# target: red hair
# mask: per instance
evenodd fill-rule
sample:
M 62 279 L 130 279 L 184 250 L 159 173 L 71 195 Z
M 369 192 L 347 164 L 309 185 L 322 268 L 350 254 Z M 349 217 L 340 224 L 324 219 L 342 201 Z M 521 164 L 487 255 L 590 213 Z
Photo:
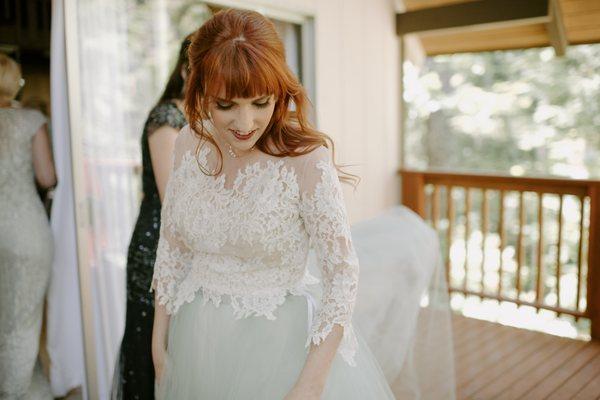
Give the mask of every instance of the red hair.
M 204 132 L 203 126 L 197 122 L 208 118 L 208 106 L 210 99 L 218 96 L 221 90 L 224 90 L 226 99 L 239 98 L 250 98 L 265 95 L 274 95 L 276 102 L 272 117 L 264 133 L 256 143 L 255 147 L 264 153 L 279 157 L 304 155 L 322 145 L 334 151 L 333 140 L 327 135 L 317 131 L 308 122 L 306 113 L 310 103 L 303 87 L 286 64 L 284 47 L 272 22 L 258 12 L 232 9 L 227 9 L 217 13 L 197 30 L 194 34 L 188 51 L 189 67 L 188 85 L 185 96 L 185 110 L 192 129 L 201 140 L 211 141 L 218 148 L 212 137 Z M 341 181 L 358 181 L 357 177 L 342 171 L 336 166 L 341 173 Z M 276 148 L 275 152 L 268 147 L 269 140 Z M 289 110 L 292 103 L 296 111 Z

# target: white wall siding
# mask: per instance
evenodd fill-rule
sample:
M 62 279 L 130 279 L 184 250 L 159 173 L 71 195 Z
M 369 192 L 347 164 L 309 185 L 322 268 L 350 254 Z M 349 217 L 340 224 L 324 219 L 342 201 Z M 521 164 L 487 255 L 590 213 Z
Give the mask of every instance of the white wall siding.
M 394 5 L 391 0 L 331 0 L 318 2 L 315 15 L 317 112 L 320 129 L 333 137 L 336 143 L 338 162 L 359 165 L 349 170 L 361 176 L 362 180 L 355 193 L 350 186 L 344 190 L 351 220 L 355 221 L 370 217 L 399 202 L 399 179 L 396 174 L 399 159 L 398 150 L 399 131 L 398 126 L 399 101 L 398 96 L 398 73 L 399 63 L 398 40 L 395 34 Z

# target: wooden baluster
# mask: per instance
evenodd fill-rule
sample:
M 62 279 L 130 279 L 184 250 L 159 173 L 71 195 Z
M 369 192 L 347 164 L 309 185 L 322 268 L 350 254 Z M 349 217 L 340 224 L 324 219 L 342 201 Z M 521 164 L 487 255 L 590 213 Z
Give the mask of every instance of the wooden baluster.
M 480 279 L 481 294 L 485 293 L 485 285 L 484 281 L 485 275 L 485 265 L 486 257 L 485 259 L 486 246 L 486 242 L 488 227 L 488 207 L 487 190 L 483 188 L 482 193 L 482 203 L 481 207 L 482 217 L 481 222 L 482 244 L 481 274 Z M 483 299 L 483 297 L 480 298 Z
M 467 290 L 468 274 L 468 254 L 470 227 L 470 222 L 471 200 L 471 192 L 470 188 L 465 188 L 465 219 L 466 217 L 465 224 L 465 253 L 464 270 L 464 274 L 463 289 Z
M 559 206 L 557 218 L 558 220 L 557 244 L 556 269 L 556 292 L 557 298 L 556 303 L 556 307 L 560 309 L 560 290 L 561 268 L 561 258 L 562 236 L 562 222 L 563 200 L 564 195 L 559 195 Z M 562 314 L 557 313 L 557 318 Z
M 402 204 L 412 210 L 423 218 L 425 218 L 425 178 L 423 173 L 415 172 L 408 172 L 406 171 L 402 173 L 401 190 Z
M 502 293 L 503 279 L 503 252 L 505 244 L 504 216 L 504 198 L 505 194 L 504 190 L 500 190 L 499 197 L 499 223 L 498 227 L 499 235 L 499 263 L 498 278 L 499 280 L 497 293 L 500 297 Z
M 590 206 L 588 252 L 587 291 L 587 311 L 591 321 L 591 337 L 596 340 L 600 340 L 600 184 L 595 184 L 589 186 Z
M 583 282 L 582 275 L 583 253 L 584 232 L 585 214 L 585 197 L 579 197 L 580 205 L 579 238 L 578 245 L 577 268 L 577 282 L 576 305 L 576 310 L 581 312 L 581 287 Z M 576 322 L 578 319 L 576 316 Z
M 439 188 L 437 184 L 433 184 L 432 201 L 432 223 L 433 229 L 437 231 L 438 226 L 439 214 Z
M 524 192 L 520 191 L 519 194 L 519 227 L 517 241 L 517 249 L 516 256 L 517 260 L 516 283 L 515 283 L 517 294 L 517 300 L 520 300 L 521 288 L 521 269 L 523 262 L 523 228 L 525 216 L 524 209 Z
M 448 244 L 444 250 L 446 275 L 449 282 L 452 268 L 451 251 L 455 226 L 455 207 L 451 191 L 457 187 L 465 188 L 465 245 L 464 278 L 461 287 L 452 287 L 451 290 L 478 297 L 513 302 L 518 305 L 525 305 L 555 312 L 559 315 L 568 314 L 580 318 L 590 317 L 592 324 L 592 337 L 600 340 L 600 183 L 596 181 L 577 181 L 553 179 L 502 177 L 454 174 L 443 174 L 432 172 L 401 171 L 403 179 L 403 204 L 409 205 L 421 215 L 427 214 L 435 230 L 441 230 L 440 222 L 447 216 L 448 224 L 445 232 L 439 232 L 440 242 Z M 580 200 L 579 239 L 577 253 L 577 281 L 575 307 L 563 307 L 561 296 L 564 290 L 561 280 L 564 269 L 561 261 L 565 219 L 562 213 L 570 203 L 565 203 L 565 196 L 574 196 Z M 544 236 L 544 209 L 543 198 L 545 194 L 559 195 L 557 247 L 555 279 L 557 301 L 551 305 L 544 303 L 546 266 Z M 523 267 L 528 265 L 528 241 L 525 233 L 527 218 L 526 210 L 527 192 L 538 193 L 538 231 L 539 239 L 535 251 L 537 255 L 537 274 L 535 284 L 536 295 L 534 300 L 522 300 L 523 284 Z M 488 256 L 485 252 L 489 237 L 489 192 L 493 190 L 499 191 L 500 211 L 498 226 L 499 241 L 498 284 L 494 294 L 485 294 L 486 263 Z M 506 215 L 506 206 L 504 202 L 507 192 L 518 194 L 518 233 L 516 243 L 516 255 L 515 296 L 503 295 L 506 275 L 502 254 L 507 242 L 507 227 L 512 226 Z M 469 290 L 469 258 L 469 237 L 473 228 L 470 217 L 472 206 L 472 194 L 476 190 L 482 190 L 482 220 L 480 224 L 482 235 L 481 290 Z M 444 206 L 441 191 L 443 186 L 446 191 L 446 210 L 441 210 Z M 426 182 L 433 187 L 431 193 L 424 190 Z M 587 291 L 587 304 L 584 296 Z
M 426 183 L 425 187 L 426 199 L 426 216 L 425 220 L 430 224 L 432 225 L 432 221 L 433 217 L 432 217 L 433 189 L 433 185 L 427 185 Z
M 454 209 L 452 197 L 452 186 L 447 186 L 446 195 L 447 209 L 448 225 L 446 242 L 447 240 L 447 252 L 446 269 L 448 286 L 451 287 L 450 277 L 451 261 L 450 253 L 452 241 L 452 236 L 454 220 Z
M 537 257 L 537 265 L 536 288 L 536 304 L 542 304 L 544 299 L 544 285 L 543 252 L 543 193 L 538 193 L 538 230 Z M 539 307 L 537 307 L 537 311 L 539 311 Z

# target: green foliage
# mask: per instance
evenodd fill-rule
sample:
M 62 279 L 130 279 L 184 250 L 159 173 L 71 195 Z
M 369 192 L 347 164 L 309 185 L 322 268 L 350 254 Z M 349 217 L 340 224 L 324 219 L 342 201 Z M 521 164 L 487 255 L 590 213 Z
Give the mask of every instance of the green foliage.
M 600 45 L 571 46 L 565 57 L 555 57 L 551 48 L 449 55 L 428 58 L 420 73 L 409 66 L 406 70 L 407 99 L 409 104 L 407 142 L 407 158 L 410 166 L 532 175 L 553 175 L 577 178 L 600 178 L 600 69 Z
M 440 56 L 428 58 L 420 70 L 409 64 L 405 65 L 405 98 L 408 104 L 406 160 L 409 167 L 521 175 L 551 175 L 575 178 L 600 178 L 600 45 L 571 46 L 564 57 L 556 57 L 551 48 Z M 497 191 L 489 193 L 488 228 L 485 234 L 489 247 L 482 251 L 481 191 L 473 190 L 469 232 L 465 232 L 464 191 L 456 187 L 453 195 L 457 217 L 452 234 L 453 246 L 472 248 L 467 256 L 451 255 L 452 283 L 460 287 L 466 278 L 468 288 L 479 291 L 482 278 L 480 271 L 485 270 L 485 290 L 493 293 L 497 287 L 499 248 L 499 200 Z M 518 223 L 518 200 L 516 192 L 508 192 L 505 201 L 503 287 L 509 296 L 516 296 L 516 267 L 521 264 L 521 296 L 532 301 L 535 296 L 537 280 L 537 250 L 539 231 L 537 194 L 525 193 L 524 200 L 523 252 L 521 262 L 517 261 Z M 580 202 L 573 196 L 565 196 L 564 201 L 561 253 L 561 306 L 576 308 Z M 544 199 L 544 218 L 542 260 L 544 296 L 547 304 L 556 305 L 557 287 L 558 196 L 546 195 Z M 447 234 L 448 218 L 442 209 L 440 237 L 444 253 L 448 252 Z M 565 318 L 581 334 L 589 329 L 586 321 Z M 585 299 L 585 285 L 581 284 L 580 299 Z M 463 273 L 464 263 L 469 265 L 467 277 Z M 585 259 L 582 280 L 585 284 Z

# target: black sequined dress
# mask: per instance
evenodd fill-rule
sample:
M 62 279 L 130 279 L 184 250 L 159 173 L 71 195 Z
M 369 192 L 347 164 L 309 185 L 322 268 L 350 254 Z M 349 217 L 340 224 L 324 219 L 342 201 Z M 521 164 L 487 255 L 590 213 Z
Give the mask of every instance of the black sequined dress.
M 151 111 L 145 124 L 141 140 L 143 170 L 142 175 L 144 194 L 136 224 L 133 232 L 128 251 L 127 272 L 127 301 L 125 329 L 113 382 L 112 398 L 131 400 L 154 399 L 154 371 L 151 352 L 151 343 L 154 309 L 153 293 L 149 293 L 159 236 L 161 204 L 152 167 L 148 138 L 154 131 L 163 126 L 169 126 L 178 130 L 187 123 L 183 114 L 174 103 L 165 102 L 158 105 Z

